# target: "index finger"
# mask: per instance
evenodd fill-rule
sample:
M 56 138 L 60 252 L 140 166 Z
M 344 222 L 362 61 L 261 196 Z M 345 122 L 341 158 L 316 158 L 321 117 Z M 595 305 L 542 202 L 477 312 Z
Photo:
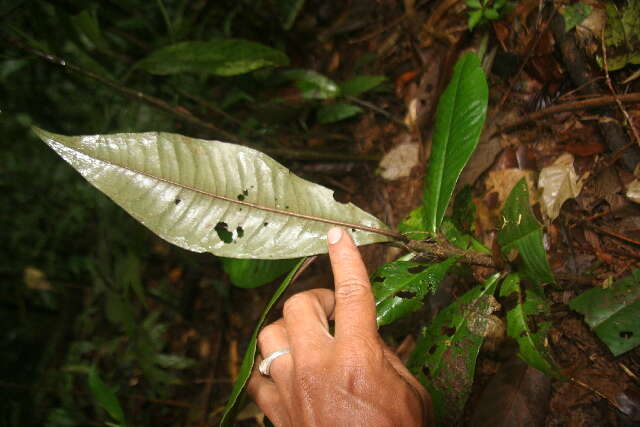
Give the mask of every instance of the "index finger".
M 377 330 L 375 301 L 366 269 L 358 249 L 346 231 L 341 228 L 333 228 L 328 232 L 329 254 L 334 277 L 335 289 L 335 335 L 337 340 L 355 338 L 377 340 Z

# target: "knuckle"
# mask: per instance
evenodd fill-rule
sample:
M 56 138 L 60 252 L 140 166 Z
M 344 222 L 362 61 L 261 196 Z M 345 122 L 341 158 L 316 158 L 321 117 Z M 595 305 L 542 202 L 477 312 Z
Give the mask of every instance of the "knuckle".
M 263 344 L 265 340 L 268 340 L 276 336 L 280 333 L 281 333 L 281 326 L 276 324 L 270 324 L 266 326 L 259 332 L 258 337 L 258 342 Z
M 283 313 L 284 317 L 288 317 L 286 315 L 299 310 L 299 309 L 312 303 L 313 297 L 306 292 L 300 292 L 288 298 L 285 302 L 283 306 Z
M 360 278 L 354 278 L 356 277 L 346 279 L 336 286 L 336 299 L 349 300 L 359 299 L 371 292 L 369 283 L 367 281 Z

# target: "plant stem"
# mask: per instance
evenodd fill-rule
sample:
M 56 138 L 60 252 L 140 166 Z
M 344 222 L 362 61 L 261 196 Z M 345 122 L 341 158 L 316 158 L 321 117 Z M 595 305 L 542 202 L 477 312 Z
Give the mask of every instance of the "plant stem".
M 498 268 L 492 257 L 472 250 L 464 250 L 457 248 L 446 242 L 428 242 L 411 240 L 405 243 L 406 247 L 416 252 L 442 259 L 453 257 L 460 257 L 460 261 L 466 264 L 474 265 L 492 268 Z

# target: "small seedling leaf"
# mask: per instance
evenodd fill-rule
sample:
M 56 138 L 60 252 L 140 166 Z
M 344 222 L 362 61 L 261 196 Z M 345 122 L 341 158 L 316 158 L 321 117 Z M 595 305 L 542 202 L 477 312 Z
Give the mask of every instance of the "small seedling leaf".
M 89 373 L 88 380 L 89 386 L 98 404 L 103 407 L 112 418 L 121 424 L 125 423 L 124 413 L 116 395 L 102 380 L 99 375 L 95 366 L 93 366 Z
M 169 75 L 190 72 L 209 74 L 223 76 L 230 76 L 248 73 L 257 69 L 269 66 L 285 66 L 289 64 L 289 59 L 283 52 L 255 42 L 238 39 L 225 38 L 208 41 L 187 41 L 163 47 L 153 52 L 137 64 L 138 67 L 152 74 L 159 75 Z
M 570 301 L 570 307 L 585 316 L 585 321 L 602 341 L 606 344 L 615 356 L 622 354 L 634 348 L 640 344 L 640 289 L 640 270 L 634 270 L 631 275 L 617 281 L 609 289 L 594 288 L 582 293 Z
M 317 119 L 319 123 L 324 124 L 333 123 L 355 116 L 363 111 L 361 107 L 344 102 L 336 102 L 336 103 L 324 105 L 317 110 Z
M 370 90 L 380 85 L 386 79 L 385 76 L 379 75 L 365 75 L 361 76 L 358 76 L 350 80 L 340 84 L 340 91 L 343 96 L 357 96 Z
M 568 32 L 584 21 L 591 13 L 591 6 L 578 2 L 565 8 L 564 13 L 563 11 L 565 32 Z

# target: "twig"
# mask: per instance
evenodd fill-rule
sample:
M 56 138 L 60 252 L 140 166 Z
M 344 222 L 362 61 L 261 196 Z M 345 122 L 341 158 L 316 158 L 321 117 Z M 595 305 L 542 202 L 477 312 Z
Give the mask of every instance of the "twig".
M 111 88 L 129 98 L 146 103 L 155 108 L 212 132 L 214 138 L 220 138 L 230 142 L 238 143 L 249 147 L 256 148 L 263 152 L 272 156 L 302 160 L 320 160 L 379 161 L 379 157 L 346 153 L 326 152 L 286 148 L 271 148 L 259 147 L 235 135 L 201 119 L 184 107 L 172 105 L 157 97 L 121 85 L 117 82 L 70 63 L 59 57 L 39 50 L 30 46 L 21 40 L 3 32 L 1 39 L 25 51 L 41 58 L 53 64 L 83 76 L 90 78 Z
M 548 29 L 550 24 L 554 18 L 558 10 L 554 10 L 549 18 L 545 23 L 543 28 L 539 31 L 534 39 L 530 41 L 526 48 L 527 53 L 524 59 L 516 73 L 510 81 L 507 91 L 505 92 L 498 105 L 497 110 L 501 110 L 502 106 L 503 106 L 507 99 L 511 94 L 513 86 L 526 66 L 533 55 L 541 39 L 545 33 Z
M 603 54 L 603 61 L 605 74 L 607 85 L 612 94 L 615 99 L 617 105 L 620 110 L 624 116 L 626 120 L 637 143 L 640 145 L 640 136 L 635 126 L 633 121 L 624 107 L 613 85 L 610 77 L 607 59 L 607 52 L 605 42 L 605 26 L 603 26 L 601 36 L 601 47 Z
M 619 101 L 628 104 L 635 104 L 640 103 L 640 93 L 632 93 L 630 94 L 618 95 L 617 97 L 611 96 L 601 96 L 583 100 L 563 103 L 558 105 L 554 105 L 544 109 L 532 113 L 501 126 L 496 130 L 496 134 L 513 130 L 521 126 L 551 115 L 564 112 L 577 111 L 612 105 Z
M 369 102 L 363 100 L 356 97 L 350 96 L 346 96 L 345 98 L 353 103 L 358 104 L 375 112 L 379 113 L 400 126 L 404 129 L 409 131 L 409 128 L 404 122 L 383 109 Z

